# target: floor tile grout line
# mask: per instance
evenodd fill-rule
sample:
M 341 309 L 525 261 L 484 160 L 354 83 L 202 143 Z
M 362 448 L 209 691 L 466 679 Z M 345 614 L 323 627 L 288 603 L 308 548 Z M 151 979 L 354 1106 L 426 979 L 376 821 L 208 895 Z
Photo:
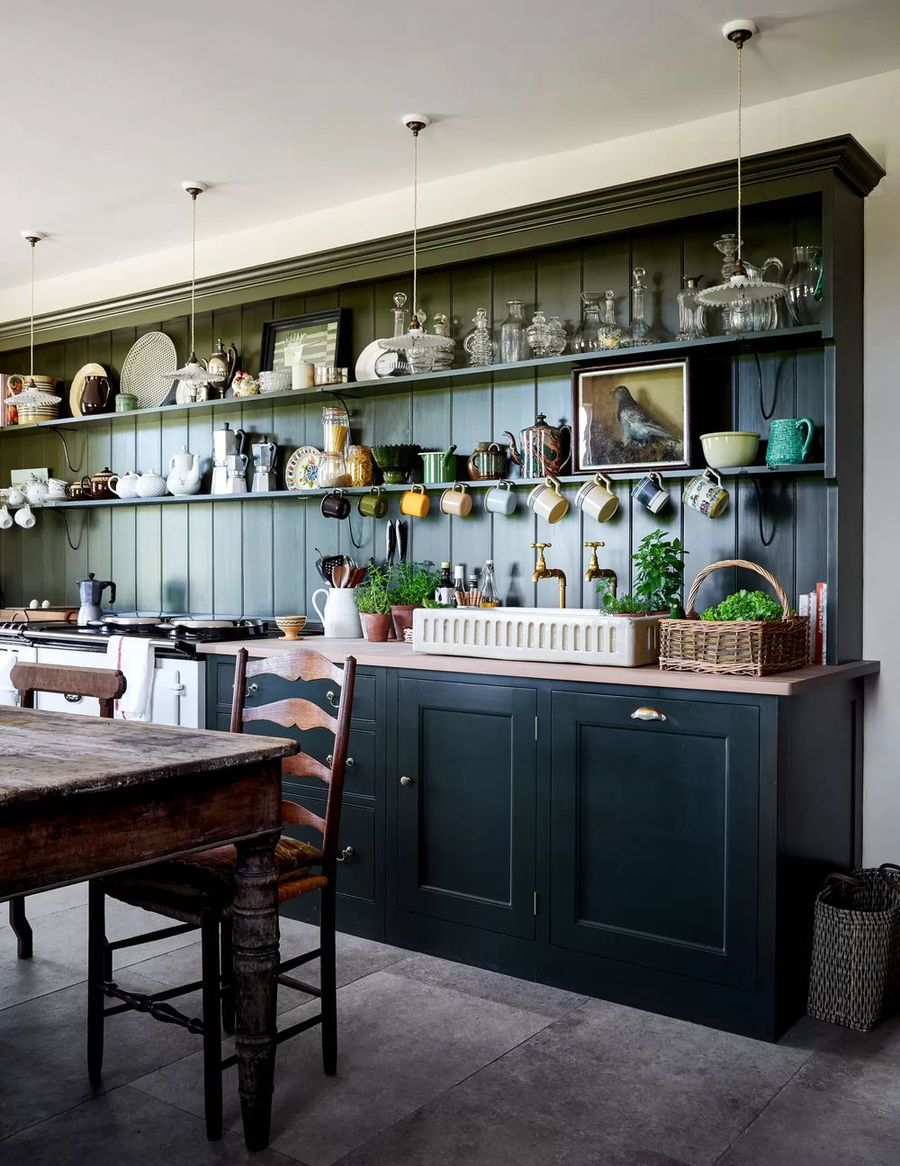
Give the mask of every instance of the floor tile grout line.
M 790 1086 L 809 1063 L 814 1055 L 814 1051 L 809 1051 L 807 1056 L 782 1085 L 769 1099 L 761 1109 L 755 1114 L 732 1140 L 721 1154 L 715 1160 L 712 1166 L 718 1166 L 725 1158 L 739 1141 L 763 1115 L 784 1091 Z

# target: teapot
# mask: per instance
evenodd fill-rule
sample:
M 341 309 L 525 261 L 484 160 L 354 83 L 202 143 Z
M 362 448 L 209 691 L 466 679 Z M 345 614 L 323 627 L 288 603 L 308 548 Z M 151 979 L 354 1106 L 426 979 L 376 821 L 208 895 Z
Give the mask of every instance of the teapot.
M 218 339 L 216 349 L 208 359 L 207 368 L 212 383 L 223 397 L 230 387 L 236 371 L 239 354 L 234 344 L 229 345 L 226 350 L 222 339 Z
M 110 486 L 110 482 L 117 477 L 108 467 L 90 476 L 82 477 L 82 484 L 86 496 L 94 500 L 108 500 L 113 497 L 113 492 Z
M 198 455 L 190 453 L 184 445 L 180 450 L 170 458 L 169 469 L 166 485 L 170 494 L 175 495 L 191 495 L 199 492 L 201 484 L 200 464 Z
M 153 469 L 140 475 L 136 484 L 137 495 L 142 498 L 150 498 L 161 497 L 166 494 L 166 480 Z
M 533 425 L 522 430 L 520 435 L 521 451 L 517 446 L 515 437 L 507 430 L 503 434 L 510 439 L 512 460 L 522 468 L 522 478 L 542 478 L 559 474 L 571 458 L 572 432 L 570 425 L 553 426 L 548 423 L 544 414 L 539 413 Z M 567 448 L 564 457 L 562 434 L 568 432 Z
M 104 375 L 90 375 L 84 377 L 80 403 L 81 412 L 85 415 L 103 414 L 109 410 L 114 391 L 108 377 Z
M 140 475 L 131 470 L 122 475 L 114 475 L 108 484 L 110 489 L 121 499 L 126 500 L 135 498 L 138 494 L 137 487 Z
M 42 506 L 47 499 L 48 495 L 48 487 L 46 482 L 31 474 L 28 481 L 24 487 L 24 493 L 27 503 L 33 506 Z

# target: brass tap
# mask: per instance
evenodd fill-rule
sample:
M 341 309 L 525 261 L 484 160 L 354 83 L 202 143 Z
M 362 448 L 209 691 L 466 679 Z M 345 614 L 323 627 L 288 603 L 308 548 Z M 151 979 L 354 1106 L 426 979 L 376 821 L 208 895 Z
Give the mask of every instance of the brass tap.
M 615 599 L 617 592 L 617 575 L 611 568 L 600 568 L 597 551 L 598 547 L 605 547 L 605 543 L 601 541 L 589 541 L 584 543 L 585 548 L 591 549 L 591 557 L 584 578 L 588 582 L 605 578 L 608 582 L 607 593 Z
M 545 578 L 556 578 L 559 582 L 559 606 L 561 610 L 566 607 L 566 575 L 562 570 L 557 568 L 551 569 L 547 567 L 544 554 L 544 550 L 553 546 L 549 543 L 531 543 L 532 548 L 538 551 L 537 559 L 532 577 L 533 583 Z

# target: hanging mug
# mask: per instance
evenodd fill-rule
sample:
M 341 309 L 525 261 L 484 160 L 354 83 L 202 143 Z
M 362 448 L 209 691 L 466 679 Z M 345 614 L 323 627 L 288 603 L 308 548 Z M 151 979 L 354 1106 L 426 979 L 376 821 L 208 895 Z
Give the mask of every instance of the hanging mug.
M 0 530 L 7 530 L 11 528 L 14 522 L 13 516 L 9 512 L 5 500 L 0 507 Z
M 484 502 L 485 511 L 506 516 L 512 515 L 516 511 L 517 501 L 512 489 L 512 484 L 508 481 L 501 481 L 486 491 Z
M 807 459 L 813 438 L 814 424 L 810 418 L 792 418 L 771 420 L 765 460 L 769 466 L 774 466 L 800 464 Z
M 463 483 L 455 483 L 453 487 L 445 490 L 441 497 L 440 504 L 441 512 L 446 515 L 462 517 L 467 517 L 471 512 L 473 504 L 472 496 L 467 491 L 467 486 Z
M 370 492 L 361 496 L 358 503 L 358 511 L 361 516 L 380 519 L 386 516 L 389 508 L 389 501 L 384 495 L 381 487 L 373 487 Z
M 341 520 L 348 518 L 352 504 L 343 494 L 342 490 L 335 490 L 325 495 L 322 500 L 320 508 L 323 517 Z
M 660 475 L 655 472 L 649 472 L 640 479 L 632 491 L 632 497 L 652 513 L 656 514 L 666 505 L 670 497 L 668 490 L 664 486 Z
M 610 519 L 618 509 L 619 502 L 612 489 L 612 483 L 603 475 L 598 473 L 580 488 L 576 497 L 576 504 L 586 516 L 600 522 L 604 522 Z
M 569 503 L 561 492 L 560 484 L 553 476 L 548 476 L 543 483 L 536 486 L 529 495 L 528 504 L 536 514 L 552 524 L 561 520 L 569 510 Z
M 728 491 L 723 487 L 721 478 L 714 470 L 707 468 L 702 475 L 695 477 L 688 482 L 683 495 L 685 504 L 707 517 L 713 519 L 719 516 L 727 508 L 729 501 Z
M 402 495 L 400 506 L 401 513 L 412 517 L 423 518 L 428 514 L 430 507 L 430 500 L 423 484 L 415 484 Z
M 14 518 L 15 523 L 23 529 L 30 529 L 34 527 L 36 520 L 31 510 L 30 505 L 26 502 L 24 506 L 16 510 Z

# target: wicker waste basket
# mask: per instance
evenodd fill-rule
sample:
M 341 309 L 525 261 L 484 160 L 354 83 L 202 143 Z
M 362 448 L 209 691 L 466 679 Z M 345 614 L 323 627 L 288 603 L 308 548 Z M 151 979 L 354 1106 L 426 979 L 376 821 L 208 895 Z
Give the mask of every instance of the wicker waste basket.
M 885 864 L 878 868 L 857 870 L 850 875 L 830 874 L 816 899 L 814 914 L 814 933 L 807 1009 L 810 1015 L 818 1019 L 868 1032 L 893 1013 L 900 1003 L 900 866 Z
M 801 668 L 809 664 L 808 618 L 792 615 L 789 601 L 781 584 L 770 572 L 748 560 L 735 559 L 716 562 L 705 567 L 698 574 L 688 594 L 685 619 L 664 619 L 660 621 L 660 669 L 715 674 L 731 674 L 759 676 Z M 701 583 L 715 570 L 737 566 L 756 572 L 771 585 L 782 608 L 782 620 L 703 621 L 697 615 L 694 606 Z

